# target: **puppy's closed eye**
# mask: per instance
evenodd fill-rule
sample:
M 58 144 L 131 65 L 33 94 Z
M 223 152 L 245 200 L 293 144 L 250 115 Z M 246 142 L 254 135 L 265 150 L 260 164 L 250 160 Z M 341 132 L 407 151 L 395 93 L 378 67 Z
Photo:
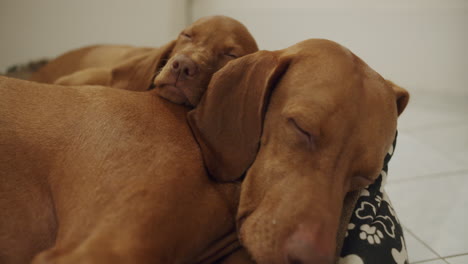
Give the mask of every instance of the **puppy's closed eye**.
M 235 47 L 223 47 L 225 48 L 221 51 L 223 52 L 218 55 L 222 56 L 221 55 L 230 59 L 235 59 L 241 57 L 242 51 Z
M 239 57 L 238 55 L 231 53 L 227 53 L 223 55 L 225 55 L 225 56 L 235 59 Z
M 187 39 L 191 39 L 190 40 L 192 39 L 192 35 L 188 33 L 184 32 L 183 33 L 182 31 L 181 36 Z

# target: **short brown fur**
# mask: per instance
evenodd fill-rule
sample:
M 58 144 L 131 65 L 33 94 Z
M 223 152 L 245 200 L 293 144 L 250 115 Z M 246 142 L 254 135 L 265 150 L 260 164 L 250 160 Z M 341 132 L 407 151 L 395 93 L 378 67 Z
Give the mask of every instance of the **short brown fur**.
M 331 263 L 343 237 L 337 235 L 346 223 L 354 203 L 351 195 L 345 199 L 346 194 L 362 188 L 374 180 L 382 166 L 383 158 L 394 137 L 397 116 L 405 109 L 409 93 L 383 79 L 356 56 L 338 44 L 324 40 L 308 40 L 283 50 L 272 52 L 262 51 L 231 62 L 215 75 L 199 107 L 189 114 L 190 125 L 201 148 L 201 153 L 185 121 L 186 108 L 163 100 L 152 91 L 141 93 L 101 87 L 60 87 L 0 77 L 0 207 L 5 215 L 12 216 L 0 219 L 0 259 L 2 263 L 26 263 L 39 251 L 52 247 L 36 257 L 33 263 L 213 263 L 222 256 L 227 263 L 252 263 L 243 250 L 239 252 L 234 226 L 235 218 L 242 243 L 257 263 Z M 219 183 L 210 180 L 203 166 L 202 155 L 208 170 Z M 246 175 L 240 190 L 238 181 L 245 171 Z
M 356 199 L 356 192 L 373 182 L 379 175 L 385 155 L 393 141 L 396 131 L 397 117 L 406 107 L 409 96 L 405 90 L 384 79 L 349 50 L 331 41 L 317 39 L 304 41 L 286 49 L 272 52 L 262 51 L 229 63 L 215 75 L 201 103 L 189 116 L 189 121 L 202 150 L 206 167 L 213 176 L 222 181 L 237 181 L 245 173 L 241 189 L 240 205 L 237 215 L 237 225 L 242 243 L 258 263 L 332 263 L 344 239 L 344 231 Z
M 67 53 L 52 61 L 34 74 L 31 80 L 46 83 L 54 83 L 64 85 L 103 85 L 121 89 L 144 91 L 154 87 L 159 95 L 174 103 L 196 106 L 204 92 L 213 74 L 228 62 L 234 59 L 254 52 L 258 50 L 256 42 L 245 26 L 236 20 L 225 16 L 212 16 L 199 19 L 182 31 L 178 38 L 157 49 L 122 46 L 102 45 L 83 48 Z M 184 70 L 192 70 L 190 75 L 184 74 Z M 183 69 L 176 70 L 174 65 L 180 65 Z

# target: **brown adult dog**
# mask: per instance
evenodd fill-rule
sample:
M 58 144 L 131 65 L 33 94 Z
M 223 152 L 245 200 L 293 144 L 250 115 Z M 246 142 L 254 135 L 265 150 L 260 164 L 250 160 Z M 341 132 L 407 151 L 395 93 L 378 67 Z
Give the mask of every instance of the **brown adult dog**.
M 232 62 L 215 75 L 199 106 L 188 117 L 202 150 L 206 166 L 213 177 L 223 181 L 236 181 L 246 172 L 242 185 L 239 209 L 237 215 L 237 225 L 242 243 L 258 263 L 321 263 L 332 263 L 337 245 L 339 246 L 343 237 L 337 238 L 343 204 L 349 204 L 344 197 L 349 193 L 367 186 L 377 178 L 382 168 L 384 158 L 395 137 L 397 116 L 406 108 L 409 96 L 405 90 L 385 80 L 351 52 L 338 44 L 325 40 L 308 40 L 284 50 L 272 52 L 261 51 Z
M 238 200 L 238 183 L 214 183 L 205 173 L 202 163 L 202 153 L 211 175 L 221 180 L 235 180 L 248 169 L 242 188 L 237 220 L 243 243 L 258 263 L 329 263 L 334 255 L 335 239 L 345 194 L 370 182 L 378 175 L 384 155 L 394 135 L 397 116 L 405 107 L 408 95 L 405 91 L 388 83 L 350 52 L 335 43 L 323 40 L 309 40 L 281 51 L 271 52 L 262 51 L 231 62 L 215 75 L 201 104 L 190 116 L 190 122 L 202 149 L 200 153 L 185 121 L 186 108 L 162 100 L 151 91 L 140 93 L 114 89 L 90 87 L 64 89 L 60 87 L 0 78 L 0 190 L 0 210 L 9 217 L 0 219 L 0 255 L 2 263 L 26 263 L 36 252 L 54 246 L 34 259 L 38 263 L 212 263 L 237 248 L 234 221 Z M 226 263 L 251 263 L 241 250 L 232 255 L 241 259 L 225 259 Z M 351 139 L 346 128 L 354 133 Z M 361 118 L 364 111 L 369 119 Z
M 146 90 L 155 87 L 159 95 L 175 103 L 196 106 L 205 90 L 212 75 L 229 61 L 254 52 L 258 50 L 256 42 L 244 25 L 234 19 L 224 16 L 213 16 L 199 19 L 181 32 L 177 39 L 158 49 L 106 46 L 102 46 L 80 49 L 64 55 L 51 62 L 40 70 L 31 80 L 66 85 L 74 85 L 93 84 L 110 86 L 117 88 L 132 90 Z
M 234 225 L 239 183 L 222 184 L 214 182 L 206 175 L 201 155 L 186 121 L 187 108 L 164 100 L 151 91 L 142 93 L 96 86 L 63 87 L 0 77 L 0 212 L 0 263 L 29 263 L 35 254 L 46 249 L 32 263 L 212 263 L 239 247 Z

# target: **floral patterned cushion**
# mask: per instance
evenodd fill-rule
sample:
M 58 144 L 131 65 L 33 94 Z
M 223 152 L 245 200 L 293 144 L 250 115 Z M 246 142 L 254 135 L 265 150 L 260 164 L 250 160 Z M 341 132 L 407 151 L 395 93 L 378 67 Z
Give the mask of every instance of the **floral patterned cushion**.
M 388 167 L 388 163 L 394 151 L 396 143 L 396 135 L 393 144 L 386 156 L 384 162 L 384 166 L 377 180 L 371 185 L 362 191 L 351 218 L 339 261 L 339 264 L 407 264 L 408 260 L 405 241 L 402 228 L 388 196 L 385 191 L 384 187 L 387 177 Z

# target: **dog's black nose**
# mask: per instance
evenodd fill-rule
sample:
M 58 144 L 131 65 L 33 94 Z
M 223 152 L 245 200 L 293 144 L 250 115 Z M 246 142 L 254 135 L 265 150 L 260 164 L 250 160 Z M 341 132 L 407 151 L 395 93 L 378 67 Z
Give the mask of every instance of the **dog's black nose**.
M 173 74 L 178 75 L 183 78 L 190 78 L 194 77 L 197 73 L 198 70 L 196 65 L 194 61 L 187 56 L 185 55 L 177 55 L 174 59 L 171 65 L 171 69 L 173 73 Z

